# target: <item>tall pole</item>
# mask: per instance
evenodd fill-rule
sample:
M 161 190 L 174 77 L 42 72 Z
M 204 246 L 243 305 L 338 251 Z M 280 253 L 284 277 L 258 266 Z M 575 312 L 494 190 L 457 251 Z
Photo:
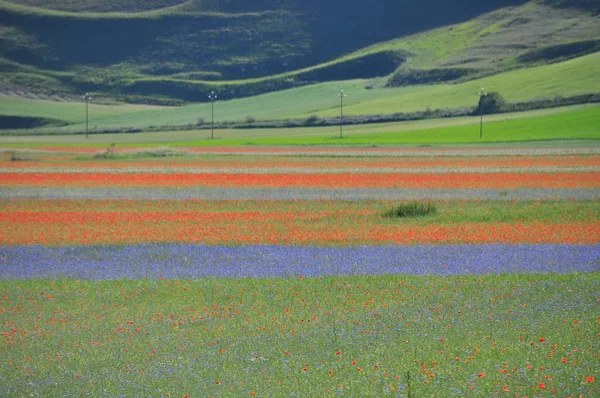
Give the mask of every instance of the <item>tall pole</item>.
M 343 89 L 342 89 L 339 94 L 340 98 L 340 138 L 343 138 L 343 103 L 344 99 L 346 96 Z
M 93 98 L 88 94 L 90 93 L 86 93 L 83 97 L 86 103 L 86 140 L 89 136 L 89 101 Z
M 212 113 L 211 120 L 211 140 L 214 139 L 214 103 L 217 98 L 217 94 L 213 91 L 212 90 L 208 97 L 211 101 L 211 115 Z
M 479 105 L 480 111 L 480 139 L 482 139 L 483 125 L 483 99 L 486 95 L 483 88 L 481 88 L 480 95 Z

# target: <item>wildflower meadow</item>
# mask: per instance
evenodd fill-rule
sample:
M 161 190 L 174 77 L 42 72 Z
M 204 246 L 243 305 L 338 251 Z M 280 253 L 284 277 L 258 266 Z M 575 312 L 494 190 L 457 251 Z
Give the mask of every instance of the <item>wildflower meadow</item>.
M 282 397 L 595 397 L 600 395 L 600 149 L 587 145 L 557 145 L 385 148 L 347 147 L 209 147 L 168 149 L 118 148 L 108 154 L 90 146 L 53 146 L 0 152 L 0 358 L 0 396 L 187 397 L 231 396 Z M 424 207 L 423 215 L 397 211 L 403 206 Z

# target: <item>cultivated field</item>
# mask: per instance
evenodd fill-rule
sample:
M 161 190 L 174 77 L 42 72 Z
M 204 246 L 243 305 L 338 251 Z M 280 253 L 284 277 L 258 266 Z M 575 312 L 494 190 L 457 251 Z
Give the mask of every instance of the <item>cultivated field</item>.
M 0 314 L 4 343 L 0 351 L 0 395 L 5 396 L 355 396 L 595 396 L 599 393 L 598 322 L 600 207 L 600 155 L 596 107 L 548 116 L 486 125 L 486 131 L 518 135 L 514 123 L 539 122 L 520 126 L 537 138 L 559 131 L 588 131 L 590 141 L 542 142 L 463 146 L 456 126 L 429 132 L 454 138 L 454 145 L 430 147 L 414 145 L 419 133 L 406 134 L 405 146 L 191 146 L 182 142 L 170 148 L 109 147 L 84 143 L 106 138 L 57 137 L 45 144 L 6 144 L 0 159 Z M 398 207 L 410 209 L 413 200 L 434 211 L 418 217 L 396 217 Z
M 529 145 L 537 141 L 537 145 L 545 145 L 552 140 L 563 140 L 563 145 L 571 145 L 577 140 L 589 140 L 593 142 L 598 136 L 597 127 L 600 122 L 600 107 L 594 104 L 484 116 L 483 135 L 480 139 L 480 117 L 476 116 L 360 125 L 347 125 L 343 127 L 343 139 L 340 139 L 339 126 L 283 128 L 228 129 L 216 129 L 212 140 L 210 129 L 137 133 L 90 134 L 89 139 L 83 134 L 73 134 L 0 136 L 0 145 L 8 149 L 39 149 L 60 147 L 64 150 L 76 150 L 81 147 L 94 151 L 102 150 L 114 143 L 116 152 L 127 149 L 167 146 L 172 149 L 178 147 L 240 146 L 257 145 L 269 146 L 278 145 L 323 145 L 327 146 L 358 145 L 384 146 L 389 145 L 433 145 L 440 144 L 451 145 L 462 144 L 476 145 L 493 143 L 497 145 Z
M 600 397 L 600 32 L 598 0 L 377 1 L 279 0 L 0 0 L 0 397 L 462 397 Z

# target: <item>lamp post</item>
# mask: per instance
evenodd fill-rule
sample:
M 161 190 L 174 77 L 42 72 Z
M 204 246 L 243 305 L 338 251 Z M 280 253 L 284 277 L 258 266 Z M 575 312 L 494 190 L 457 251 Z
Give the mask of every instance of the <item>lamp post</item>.
M 345 94 L 343 89 L 342 88 L 339 94 L 340 98 L 340 138 L 343 138 L 343 106 L 344 98 L 346 98 L 346 94 Z
M 480 118 L 480 139 L 482 139 L 483 125 L 483 98 L 487 95 L 484 90 L 484 88 L 481 88 L 479 95 L 480 99 L 479 98 Z
M 211 111 L 212 115 L 211 120 L 211 139 L 214 139 L 214 103 L 217 98 L 217 94 L 213 91 L 210 91 L 212 92 L 208 95 L 208 97 L 211 101 Z
M 85 100 L 86 104 L 86 139 L 88 138 L 89 132 L 89 101 L 93 100 L 92 99 L 92 97 L 88 94 L 90 93 L 86 93 L 82 98 Z

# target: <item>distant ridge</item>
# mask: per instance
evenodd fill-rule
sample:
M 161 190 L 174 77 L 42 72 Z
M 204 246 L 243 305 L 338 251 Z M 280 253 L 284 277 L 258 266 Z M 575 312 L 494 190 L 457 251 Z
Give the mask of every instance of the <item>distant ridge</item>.
M 319 81 L 382 77 L 397 72 L 395 79 L 403 84 L 416 84 L 465 78 L 493 72 L 494 68 L 463 64 L 455 67 L 433 63 L 414 66 L 426 72 L 415 74 L 403 63 L 412 58 L 426 58 L 409 47 L 396 46 L 366 49 L 380 43 L 468 21 L 494 11 L 505 13 L 516 7 L 574 7 L 591 18 L 599 8 L 600 0 L 565 1 L 561 0 L 458 0 L 451 2 L 440 0 L 407 1 L 385 0 L 370 2 L 349 1 L 341 5 L 337 0 L 259 0 L 250 2 L 241 0 L 62 0 L 0 0 L 0 86 L 53 93 L 90 91 L 101 92 L 135 101 L 154 96 L 192 101 L 202 100 L 211 85 L 226 84 L 230 96 L 245 96 Z M 593 35 L 588 30 L 568 27 L 563 42 L 590 40 Z M 440 51 L 447 51 L 448 45 L 440 42 Z M 481 29 L 470 34 L 484 34 Z M 497 31 L 509 29 L 499 25 Z M 440 56 L 428 53 L 428 58 Z

